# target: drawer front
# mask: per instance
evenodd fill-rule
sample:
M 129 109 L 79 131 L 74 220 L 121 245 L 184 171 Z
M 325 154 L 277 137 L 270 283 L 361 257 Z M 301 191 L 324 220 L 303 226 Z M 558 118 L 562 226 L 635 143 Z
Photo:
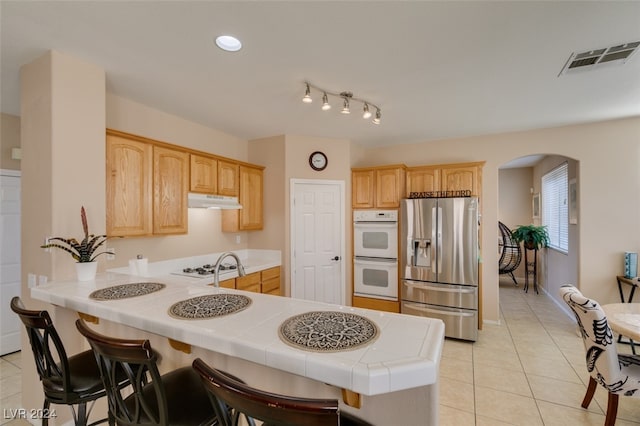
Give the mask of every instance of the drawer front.
M 262 286 L 262 293 L 268 293 L 277 292 L 279 295 L 280 283 L 280 278 L 278 275 L 276 278 L 266 279 L 265 281 L 263 277 Z
M 235 289 L 236 287 L 236 279 L 234 278 L 230 279 L 228 279 L 220 282 L 220 287 L 224 288 Z
M 278 266 L 279 267 L 275 267 L 264 270 L 261 273 L 263 282 L 270 279 L 277 278 L 279 279 L 280 275 L 280 267 Z
M 263 294 L 267 294 L 277 296 L 281 296 L 279 287 L 278 289 L 277 287 L 276 289 L 266 292 L 263 291 Z

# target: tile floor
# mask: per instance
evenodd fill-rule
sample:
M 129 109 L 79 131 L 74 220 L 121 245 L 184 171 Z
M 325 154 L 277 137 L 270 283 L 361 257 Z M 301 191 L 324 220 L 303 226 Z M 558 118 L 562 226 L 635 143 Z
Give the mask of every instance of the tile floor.
M 446 339 L 441 363 L 440 404 L 440 426 L 559 425 L 603 425 L 606 407 L 606 393 L 599 387 L 588 411 L 580 407 L 589 378 L 584 363 L 584 349 L 572 319 L 566 315 L 544 294 L 525 293 L 507 279 L 501 280 L 500 291 L 501 325 L 486 324 L 474 344 Z M 0 358 L 0 407 L 3 413 L 0 423 L 13 426 L 28 425 L 26 421 L 5 419 L 8 410 L 20 406 L 20 384 L 21 353 L 14 353 Z M 640 425 L 640 399 L 620 397 L 616 426 Z M 628 346 L 619 345 L 619 351 L 629 352 Z M 414 426 L 397 424 L 388 426 Z

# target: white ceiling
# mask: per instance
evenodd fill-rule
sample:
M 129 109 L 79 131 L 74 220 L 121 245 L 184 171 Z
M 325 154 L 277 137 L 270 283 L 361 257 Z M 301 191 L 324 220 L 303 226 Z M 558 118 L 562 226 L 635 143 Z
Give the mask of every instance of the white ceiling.
M 640 40 L 640 2 L 602 1 L 567 2 L 555 1 L 524 2 L 346 1 L 226 1 L 101 1 L 37 2 L 1 0 L 1 112 L 19 115 L 19 68 L 52 48 L 98 65 L 107 72 L 107 91 L 248 140 L 282 133 L 348 139 L 370 146 L 377 146 L 523 130 L 640 115 L 640 53 L 633 56 L 626 64 L 557 77 L 571 53 Z M 305 80 L 332 92 L 350 91 L 382 108 L 382 124 L 375 126 L 355 111 L 347 117 L 339 113 L 339 100 L 330 112 L 321 112 L 318 94 L 313 104 L 301 103 Z M 245 47 L 237 53 L 222 52 L 212 42 L 220 33 L 238 36 Z

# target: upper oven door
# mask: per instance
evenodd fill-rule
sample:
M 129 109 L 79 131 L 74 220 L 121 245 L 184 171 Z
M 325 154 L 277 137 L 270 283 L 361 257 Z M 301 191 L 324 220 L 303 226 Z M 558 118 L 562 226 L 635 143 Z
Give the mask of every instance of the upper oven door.
M 398 255 L 398 227 L 397 222 L 354 222 L 354 252 L 355 256 L 374 257 L 397 259 Z

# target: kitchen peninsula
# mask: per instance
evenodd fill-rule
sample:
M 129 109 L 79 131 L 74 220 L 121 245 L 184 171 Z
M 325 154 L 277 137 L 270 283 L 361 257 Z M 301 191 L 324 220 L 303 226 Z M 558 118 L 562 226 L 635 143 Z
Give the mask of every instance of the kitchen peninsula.
M 54 281 L 31 289 L 31 297 L 51 304 L 57 326 L 69 329 L 79 314 L 93 323 L 91 327 L 107 334 L 128 338 L 149 338 L 162 357 L 160 368 L 166 371 L 190 363 L 197 356 L 214 366 L 239 376 L 250 385 L 271 391 L 300 396 L 338 398 L 343 409 L 378 425 L 435 425 L 438 421 L 438 372 L 444 337 L 444 324 L 438 320 L 322 303 L 204 285 L 201 279 L 169 274 L 142 277 L 116 272 L 98 274 L 94 281 Z M 303 346 L 298 345 L 304 336 L 289 335 L 296 332 L 295 321 L 307 315 L 316 315 L 315 319 L 306 318 L 302 328 L 317 327 L 321 335 L 327 326 L 342 328 L 338 347 L 317 340 L 318 333 Z M 138 286 L 152 289 L 147 292 L 126 294 L 118 290 Z M 226 299 L 221 313 L 210 301 Z M 270 267 L 270 263 L 254 263 L 250 268 Z M 241 300 L 243 305 L 229 308 L 234 300 Z M 120 294 L 115 297 L 96 297 L 96 294 Z M 212 311 L 219 311 L 209 317 L 201 314 Z M 350 347 L 350 337 L 358 340 Z M 329 324 L 337 317 L 338 323 Z

